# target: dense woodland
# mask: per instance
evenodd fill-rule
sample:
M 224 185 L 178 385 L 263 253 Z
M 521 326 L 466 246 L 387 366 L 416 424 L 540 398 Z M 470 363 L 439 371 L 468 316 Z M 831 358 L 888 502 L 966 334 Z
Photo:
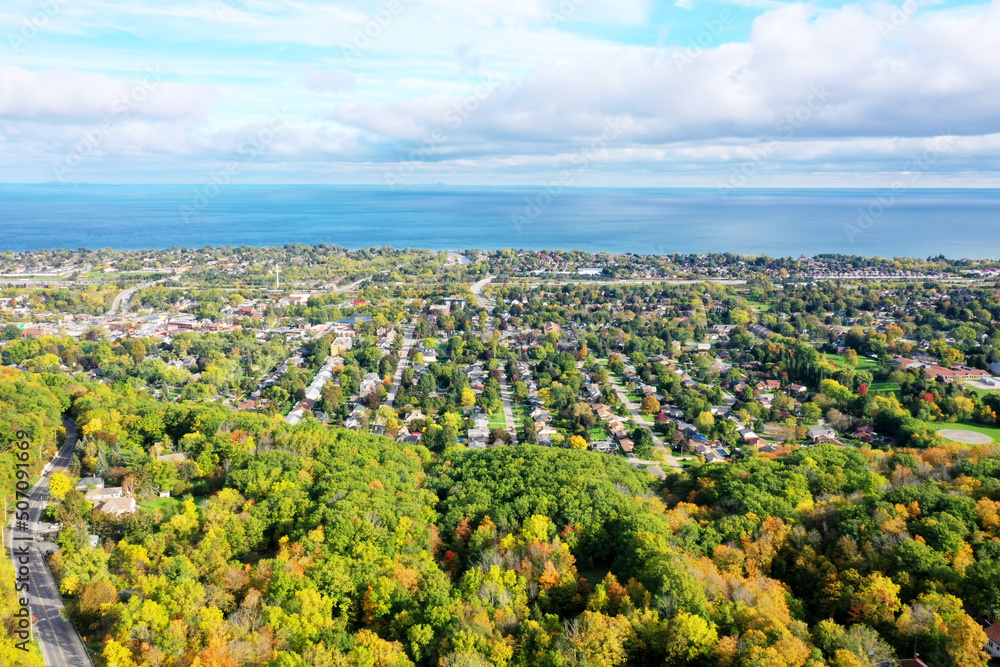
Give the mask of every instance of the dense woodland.
M 55 374 L 0 369 L 0 441 L 20 427 L 50 451 L 61 441 L 61 412 L 72 416 L 81 436 L 73 471 L 80 475 L 100 473 L 144 497 L 170 487 L 179 500 L 127 517 L 97 516 L 78 490 L 54 484 L 49 516 L 63 524 L 59 550 L 51 559 L 74 622 L 109 665 L 653 665 L 861 665 L 918 650 L 933 665 L 982 665 L 983 631 L 969 614 L 1000 614 L 1000 452 L 995 445 L 881 450 L 817 446 L 774 460 L 759 458 L 693 468 L 659 482 L 619 460 L 588 452 L 525 445 L 476 451 L 450 446 L 439 452 L 307 421 L 295 427 L 266 415 L 233 412 L 216 404 L 163 404 L 127 384 L 84 383 Z M 181 466 L 152 457 L 166 447 L 192 453 Z M 86 546 L 88 529 L 100 536 L 97 548 Z M 15 665 L 8 639 L 1 655 Z

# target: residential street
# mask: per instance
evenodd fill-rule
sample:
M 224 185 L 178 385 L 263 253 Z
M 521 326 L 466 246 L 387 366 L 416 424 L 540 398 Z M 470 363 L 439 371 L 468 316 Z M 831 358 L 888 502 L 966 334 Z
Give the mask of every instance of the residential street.
M 50 478 L 46 475 L 42 477 L 29 494 L 28 530 L 8 530 L 8 542 L 13 556 L 20 545 L 29 544 L 29 563 L 30 607 L 35 620 L 35 635 L 38 639 L 45 664 L 57 667 L 92 667 L 92 663 L 75 629 L 62 616 L 64 609 L 57 585 L 44 560 L 41 552 L 42 544 L 36 541 L 37 527 L 41 517 L 43 502 L 47 498 Z M 66 470 L 75 447 L 76 437 L 75 424 L 69 419 L 64 419 L 68 439 L 49 466 L 49 473 Z
M 385 404 L 392 408 L 401 383 L 402 375 L 409 362 L 408 355 L 411 348 L 414 343 L 414 326 L 410 325 L 403 331 L 403 346 L 401 349 L 398 363 L 392 381 L 392 386 L 387 396 Z
M 670 449 L 649 427 L 640 414 L 637 407 L 633 402 L 629 400 L 622 387 L 620 386 L 616 377 L 611 376 L 612 383 L 619 398 L 626 407 L 636 423 L 649 431 L 653 439 L 654 444 L 665 458 L 667 464 L 676 469 L 681 470 L 681 465 L 672 454 Z M 633 463 L 642 463 L 631 454 L 629 460 Z
M 507 382 L 506 373 L 502 373 L 500 378 L 501 392 L 506 428 L 512 437 L 511 444 L 517 444 L 517 430 L 511 404 L 511 392 Z M 470 286 L 471 290 L 480 308 L 486 309 L 489 318 L 486 330 L 488 335 L 493 335 L 493 313 L 494 305 L 483 296 L 483 288 L 491 281 L 492 276 L 488 276 Z

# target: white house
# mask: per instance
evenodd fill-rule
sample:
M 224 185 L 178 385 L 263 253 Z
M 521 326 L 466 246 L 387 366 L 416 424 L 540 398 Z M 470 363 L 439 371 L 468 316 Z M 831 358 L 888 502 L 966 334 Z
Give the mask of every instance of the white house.
M 985 650 L 993 657 L 996 658 L 1000 657 L 1000 620 L 995 622 L 986 630 L 987 640 L 984 646 Z

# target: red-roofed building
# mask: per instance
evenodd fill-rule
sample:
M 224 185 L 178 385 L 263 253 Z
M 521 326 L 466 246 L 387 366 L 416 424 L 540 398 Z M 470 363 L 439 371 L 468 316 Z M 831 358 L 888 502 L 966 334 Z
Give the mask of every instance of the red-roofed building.
M 986 630 L 987 640 L 984 646 L 985 650 L 993 657 L 1000 657 L 1000 620 L 995 622 Z

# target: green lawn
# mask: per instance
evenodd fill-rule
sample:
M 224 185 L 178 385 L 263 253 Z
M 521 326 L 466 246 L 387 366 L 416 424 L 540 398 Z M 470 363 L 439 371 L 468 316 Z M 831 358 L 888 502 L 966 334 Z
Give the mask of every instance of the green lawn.
M 898 392 L 902 389 L 899 385 L 886 381 L 882 382 L 874 382 L 869 387 L 872 391 L 887 392 Z
M 602 426 L 596 426 L 590 430 L 590 436 L 592 441 L 602 441 L 607 439 L 608 435 L 606 429 Z
M 188 496 L 184 496 L 179 498 L 172 497 L 166 498 L 156 498 L 145 500 L 140 503 L 140 507 L 147 510 L 152 511 L 159 509 L 165 512 L 180 512 L 184 501 Z M 196 505 L 200 508 L 204 506 L 209 496 L 193 496 Z
M 942 422 L 924 422 L 931 428 L 937 431 L 943 429 L 967 430 L 988 435 L 993 439 L 993 442 L 1000 443 L 1000 428 L 971 423 L 961 422 L 952 423 Z
M 863 371 L 875 371 L 878 367 L 877 362 L 869 358 L 862 355 L 858 355 L 858 365 L 855 369 Z M 838 368 L 843 368 L 847 366 L 846 361 L 843 355 L 833 354 L 826 354 L 826 358 L 836 364 Z

